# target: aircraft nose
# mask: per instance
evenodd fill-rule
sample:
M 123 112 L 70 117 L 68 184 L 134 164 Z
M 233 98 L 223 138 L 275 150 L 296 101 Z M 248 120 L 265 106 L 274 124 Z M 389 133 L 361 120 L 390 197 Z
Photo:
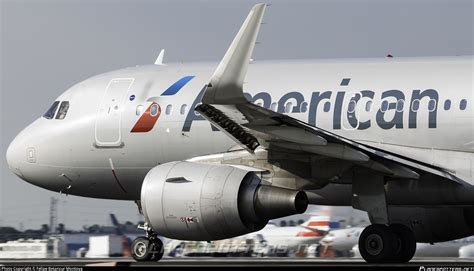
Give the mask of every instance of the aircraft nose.
M 58 182 L 58 177 L 62 173 L 53 165 L 57 165 L 55 160 L 52 161 L 45 159 L 48 155 L 38 156 L 38 150 L 45 149 L 52 153 L 51 148 L 47 148 L 47 146 L 51 146 L 50 142 L 54 142 L 54 134 L 52 135 L 51 131 L 46 128 L 42 119 L 38 119 L 22 130 L 11 142 L 6 151 L 6 161 L 11 172 L 18 176 L 22 180 L 34 185 L 56 191 L 60 185 L 61 189 L 64 185 L 62 182 Z
M 9 168 L 14 174 L 22 178 L 23 178 L 23 176 L 20 170 L 20 164 L 23 158 L 24 161 L 25 152 L 25 151 L 17 138 L 15 138 L 10 144 L 8 148 L 7 147 L 6 157 Z
M 323 243 L 329 244 L 329 243 L 333 242 L 333 238 L 326 236 L 322 238 L 321 241 Z

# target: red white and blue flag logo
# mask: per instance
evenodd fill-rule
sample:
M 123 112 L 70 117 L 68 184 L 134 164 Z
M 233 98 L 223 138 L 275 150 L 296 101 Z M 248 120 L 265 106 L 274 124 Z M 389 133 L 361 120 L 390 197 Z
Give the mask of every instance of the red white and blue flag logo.
M 152 130 L 157 121 L 161 114 L 161 108 L 159 104 L 155 102 L 152 102 L 145 111 L 140 117 L 135 124 L 131 130 L 132 133 L 139 133 L 148 132 Z M 196 76 L 185 76 L 177 81 L 164 91 L 160 96 L 170 96 L 174 95 L 181 89 L 191 80 Z M 130 101 L 133 101 L 135 99 L 135 95 L 130 96 Z

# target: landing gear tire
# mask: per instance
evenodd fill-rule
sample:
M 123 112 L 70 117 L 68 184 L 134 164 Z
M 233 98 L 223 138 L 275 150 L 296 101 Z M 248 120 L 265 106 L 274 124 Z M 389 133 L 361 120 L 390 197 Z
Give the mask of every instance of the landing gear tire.
M 158 261 L 163 257 L 164 253 L 164 247 L 163 243 L 159 238 L 155 237 L 153 240 L 153 249 L 152 254 L 151 261 Z
M 142 236 L 135 239 L 132 243 L 132 256 L 135 260 L 140 262 L 149 261 L 159 261 L 162 257 L 164 253 L 164 247 L 162 242 L 158 237 L 150 238 Z
M 163 257 L 164 253 L 164 246 L 162 241 L 158 238 L 158 234 L 146 223 L 142 224 L 139 224 L 137 228 L 145 231 L 147 236 L 142 236 L 137 238 L 132 242 L 131 249 L 131 253 L 133 258 L 137 261 L 143 262 L 144 261 L 159 261 Z
M 395 236 L 397 244 L 392 260 L 392 262 L 397 263 L 405 263 L 411 260 L 414 255 L 416 251 L 416 239 L 414 234 L 407 226 L 400 224 L 393 224 L 389 226 L 389 229 Z
M 397 240 L 395 235 L 386 225 L 378 224 L 372 224 L 364 229 L 359 238 L 359 250 L 362 257 L 369 263 L 384 263 L 389 262 L 393 259 L 394 252 L 397 246 Z
M 153 243 L 146 237 L 141 236 L 135 239 L 132 243 L 131 249 L 132 255 L 133 258 L 137 261 L 151 261 L 151 260 L 153 256 L 152 250 L 153 252 Z

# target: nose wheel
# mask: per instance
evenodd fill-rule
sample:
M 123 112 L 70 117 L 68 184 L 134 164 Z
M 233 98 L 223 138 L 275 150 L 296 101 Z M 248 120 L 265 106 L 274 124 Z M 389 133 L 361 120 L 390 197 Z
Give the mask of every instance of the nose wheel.
M 136 238 L 132 243 L 131 248 L 131 252 L 132 256 L 135 260 L 139 262 L 152 261 L 159 261 L 162 257 L 164 253 L 164 246 L 162 241 L 158 238 L 157 234 L 152 231 L 146 224 L 140 228 L 146 228 L 147 232 L 147 236 L 141 236 Z
M 359 238 L 359 250 L 362 257 L 369 263 L 404 263 L 409 261 L 414 256 L 416 249 L 416 240 L 412 231 L 406 226 L 399 224 L 393 224 L 389 226 L 378 224 L 374 224 L 365 228 Z

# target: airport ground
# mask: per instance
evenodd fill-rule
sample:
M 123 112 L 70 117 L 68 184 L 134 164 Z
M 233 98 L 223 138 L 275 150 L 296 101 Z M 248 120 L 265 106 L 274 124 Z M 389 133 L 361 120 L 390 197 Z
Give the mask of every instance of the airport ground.
M 474 268 L 474 258 L 467 259 L 438 257 L 422 258 L 414 258 L 410 263 L 392 265 L 388 264 L 380 265 L 373 265 L 365 263 L 362 259 L 348 258 L 328 258 L 324 259 L 320 258 L 232 258 L 228 257 L 224 258 L 198 257 L 183 257 L 181 258 L 164 258 L 158 262 L 136 262 L 131 258 L 108 258 L 96 259 L 74 258 L 42 259 L 4 259 L 0 260 L 0 267 L 27 266 L 79 266 L 86 267 L 93 266 L 97 267 L 101 266 L 118 267 L 263 267 L 267 266 L 290 267 L 371 267 L 369 266 L 386 267 L 420 266 L 429 267 L 458 267 L 462 268 L 469 267 Z

